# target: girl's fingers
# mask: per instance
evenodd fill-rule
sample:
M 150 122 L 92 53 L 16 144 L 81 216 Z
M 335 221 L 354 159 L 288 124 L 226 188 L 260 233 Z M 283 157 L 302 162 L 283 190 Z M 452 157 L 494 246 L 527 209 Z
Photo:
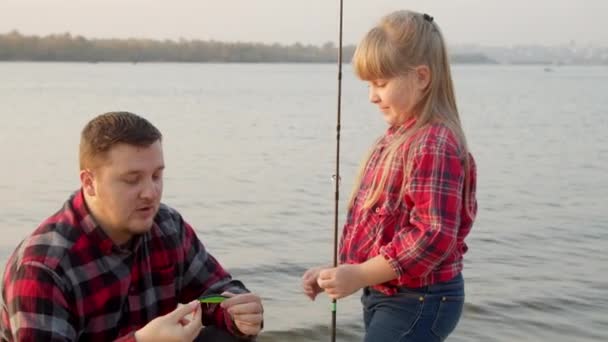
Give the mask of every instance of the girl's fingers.
M 319 279 L 317 282 L 319 287 L 326 290 L 331 288 L 335 287 L 335 280 L 331 279 L 326 279 L 328 280 L 323 279 Z

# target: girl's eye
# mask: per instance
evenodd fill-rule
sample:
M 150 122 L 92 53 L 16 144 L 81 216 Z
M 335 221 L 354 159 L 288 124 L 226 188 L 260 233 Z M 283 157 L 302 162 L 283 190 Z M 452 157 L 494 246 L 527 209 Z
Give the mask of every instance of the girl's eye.
M 387 82 L 385 81 L 373 81 L 368 84 L 368 87 L 382 88 L 386 86 Z

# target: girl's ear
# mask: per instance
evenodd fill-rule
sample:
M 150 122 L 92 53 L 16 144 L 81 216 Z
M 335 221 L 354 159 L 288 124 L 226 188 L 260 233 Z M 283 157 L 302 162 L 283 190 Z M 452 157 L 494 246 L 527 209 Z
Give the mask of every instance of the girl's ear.
M 431 73 L 430 68 L 426 65 L 420 65 L 415 68 L 415 85 L 418 90 L 424 90 L 430 85 L 431 77 Z

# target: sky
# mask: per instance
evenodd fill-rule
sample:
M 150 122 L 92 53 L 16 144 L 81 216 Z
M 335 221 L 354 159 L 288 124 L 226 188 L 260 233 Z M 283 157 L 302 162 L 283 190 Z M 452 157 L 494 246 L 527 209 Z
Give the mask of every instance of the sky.
M 90 38 L 119 38 L 190 39 L 291 44 L 296 43 L 320 45 L 328 41 L 338 42 L 339 0 L 82 0 L 0 0 L 0 33 L 17 30 L 23 34 L 40 35 L 68 32 Z M 449 44 L 473 44 L 497 46 L 510 46 L 523 44 L 552 45 L 568 44 L 573 42 L 608 47 L 608 0 L 344 0 L 344 44 L 354 44 L 385 14 L 398 9 L 410 9 L 431 14 L 441 28 Z

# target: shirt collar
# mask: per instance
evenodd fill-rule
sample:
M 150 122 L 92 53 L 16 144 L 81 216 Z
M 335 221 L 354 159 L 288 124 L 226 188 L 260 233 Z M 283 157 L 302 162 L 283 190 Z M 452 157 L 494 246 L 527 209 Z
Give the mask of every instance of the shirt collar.
M 393 135 L 398 131 L 401 131 L 406 130 L 413 126 L 417 120 L 415 119 L 417 118 L 413 117 L 408 119 L 402 124 L 392 126 L 387 129 L 386 134 L 387 137 L 391 137 Z
M 132 242 L 123 247 L 116 245 L 95 220 L 87 207 L 82 188 L 73 195 L 71 200 L 72 208 L 78 218 L 79 226 L 93 243 L 99 247 L 104 255 L 108 255 L 113 253 L 120 254 L 128 254 L 137 250 L 141 244 L 142 236 L 135 236 Z
M 402 132 L 408 129 L 414 125 L 416 121 L 416 117 L 412 117 L 404 122 L 403 124 L 399 125 L 392 126 L 387 129 L 385 135 L 381 137 L 380 141 L 377 145 L 378 148 L 382 149 L 387 146 L 397 132 Z

